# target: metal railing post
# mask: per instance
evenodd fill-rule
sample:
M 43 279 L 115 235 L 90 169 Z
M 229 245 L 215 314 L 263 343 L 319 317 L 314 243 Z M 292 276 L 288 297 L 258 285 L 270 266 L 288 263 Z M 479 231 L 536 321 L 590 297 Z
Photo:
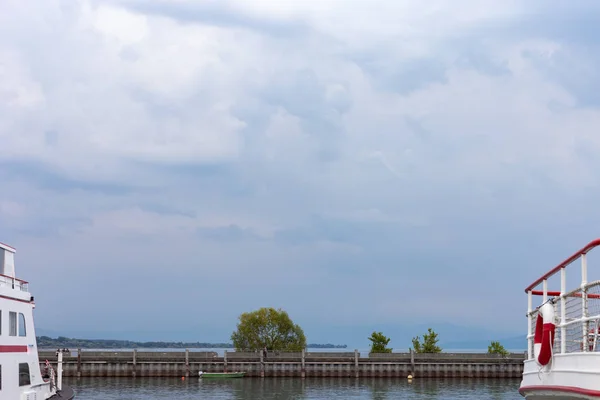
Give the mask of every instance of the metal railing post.
M 588 318 L 587 301 L 587 287 L 586 289 L 587 281 L 587 257 L 585 253 L 581 255 L 581 277 L 582 311 L 582 318 Z M 583 352 L 588 352 L 588 328 L 589 322 L 586 320 L 584 320 L 582 326 L 582 332 L 583 336 L 582 347 Z
M 528 291 L 528 305 L 527 316 L 528 326 L 527 330 L 528 334 L 527 333 L 528 341 L 528 359 L 533 359 L 533 348 L 532 325 L 532 295 L 533 297 L 532 291 Z
M 561 336 L 561 347 L 560 353 L 565 355 L 566 351 L 566 326 L 564 325 L 566 322 L 566 299 L 565 294 L 566 296 L 566 269 L 564 266 L 561 270 L 561 296 L 560 300 L 561 308 L 561 326 L 560 330 Z

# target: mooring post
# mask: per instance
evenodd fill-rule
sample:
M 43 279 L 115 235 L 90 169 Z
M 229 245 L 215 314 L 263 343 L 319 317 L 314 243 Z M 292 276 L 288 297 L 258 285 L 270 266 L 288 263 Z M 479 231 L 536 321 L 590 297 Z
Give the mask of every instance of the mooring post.
M 260 351 L 260 374 L 261 378 L 264 378 L 265 374 L 265 369 L 264 362 L 263 351 Z
M 132 375 L 135 379 L 137 372 L 137 349 L 133 349 L 133 368 Z
M 186 378 L 189 378 L 190 374 L 189 354 L 189 349 L 186 349 L 185 354 L 185 359 L 186 371 L 186 375 L 185 373 Z
M 81 348 L 78 348 L 77 351 L 77 377 L 80 378 L 81 376 Z
M 305 377 L 305 349 L 302 349 L 301 367 L 301 378 L 304 379 Z
M 62 349 L 58 351 L 57 358 L 57 389 L 60 390 L 62 389 L 62 382 L 63 362 L 63 353 Z
M 412 348 L 408 350 L 410 351 L 411 368 L 411 374 L 409 375 L 415 376 L 415 363 L 414 352 Z
M 224 372 L 227 373 L 227 350 L 224 350 Z
M 360 377 L 359 368 L 359 353 L 357 349 L 355 349 L 354 353 L 354 362 L 355 374 L 355 378 L 359 378 Z

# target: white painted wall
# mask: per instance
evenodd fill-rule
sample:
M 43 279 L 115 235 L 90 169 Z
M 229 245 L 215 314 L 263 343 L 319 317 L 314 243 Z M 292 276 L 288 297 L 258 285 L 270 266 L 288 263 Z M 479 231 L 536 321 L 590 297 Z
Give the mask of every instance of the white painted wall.
M 0 246 L 0 274 L 11 277 L 15 277 L 15 273 L 14 252 Z

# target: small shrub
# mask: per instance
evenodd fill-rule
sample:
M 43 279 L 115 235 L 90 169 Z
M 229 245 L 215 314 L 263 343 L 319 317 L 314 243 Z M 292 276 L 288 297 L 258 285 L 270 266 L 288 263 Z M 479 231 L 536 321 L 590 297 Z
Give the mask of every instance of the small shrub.
M 383 335 L 382 332 L 373 332 L 371 337 L 367 338 L 372 342 L 370 353 L 391 353 L 392 349 L 386 347 L 390 341 L 390 339 Z
M 499 354 L 503 356 L 506 356 L 510 353 L 497 341 L 492 341 L 488 347 L 488 354 Z
M 417 353 L 438 353 L 442 352 L 442 348 L 437 345 L 438 340 L 438 334 L 433 331 L 432 328 L 428 328 L 428 333 L 423 335 L 423 342 L 420 342 L 419 336 L 412 339 L 413 346 L 413 350 Z

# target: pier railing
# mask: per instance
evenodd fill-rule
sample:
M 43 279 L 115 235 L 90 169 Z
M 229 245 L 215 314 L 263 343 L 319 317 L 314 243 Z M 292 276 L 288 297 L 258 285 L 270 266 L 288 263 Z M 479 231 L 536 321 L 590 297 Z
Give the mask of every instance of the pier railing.
M 267 352 L 266 358 L 262 352 L 238 352 L 226 351 L 220 357 L 214 352 L 180 351 L 159 352 L 147 351 L 78 351 L 63 353 L 64 376 L 79 377 L 137 377 L 161 376 L 188 377 L 197 377 L 199 371 L 210 372 L 225 372 L 244 371 L 248 377 L 276 377 L 280 376 L 295 377 L 405 377 L 409 375 L 423 377 L 454 377 L 513 378 L 520 377 L 523 371 L 523 362 L 526 357 L 525 352 L 506 355 L 469 353 L 443 353 L 433 354 L 406 352 L 402 353 L 370 354 L 362 357 L 358 351 L 350 352 Z M 52 365 L 57 363 L 56 351 L 39 350 L 39 358 L 42 365 L 47 359 Z
M 79 360 L 87 362 L 103 361 L 110 362 L 127 362 L 135 360 L 139 362 L 152 362 L 156 361 L 173 362 L 185 360 L 197 360 L 201 362 L 209 361 L 246 362 L 262 361 L 267 362 L 275 362 L 289 360 L 295 361 L 320 362 L 325 360 L 334 361 L 345 361 L 350 362 L 356 359 L 364 361 L 383 362 L 389 361 L 408 362 L 412 360 L 424 362 L 462 362 L 466 360 L 477 361 L 496 361 L 504 359 L 517 359 L 524 360 L 526 353 L 510 353 L 506 355 L 483 353 L 426 353 L 404 352 L 380 353 L 368 353 L 364 358 L 357 350 L 353 352 L 291 352 L 269 351 L 265 357 L 260 351 L 254 352 L 245 352 L 225 351 L 221 357 L 215 352 L 207 351 L 169 351 L 165 352 L 155 351 L 93 351 L 80 350 L 69 352 L 63 352 L 63 361 L 70 362 Z M 38 351 L 40 361 L 48 360 L 52 361 L 57 359 L 56 351 L 42 349 Z

